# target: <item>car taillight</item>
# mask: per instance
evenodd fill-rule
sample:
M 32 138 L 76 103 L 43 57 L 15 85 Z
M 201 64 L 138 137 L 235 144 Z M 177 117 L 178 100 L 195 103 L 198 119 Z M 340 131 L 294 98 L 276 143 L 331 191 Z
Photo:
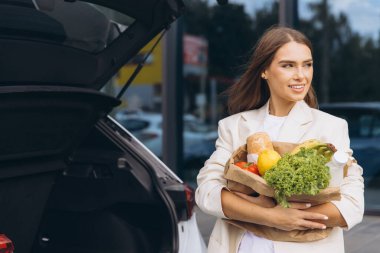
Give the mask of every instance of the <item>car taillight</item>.
M 0 253 L 13 253 L 14 249 L 13 243 L 12 242 L 8 237 L 3 234 L 0 234 Z
M 186 203 L 187 207 L 187 218 L 190 219 L 193 213 L 193 209 L 195 204 L 194 193 L 194 191 L 189 185 L 185 184 Z

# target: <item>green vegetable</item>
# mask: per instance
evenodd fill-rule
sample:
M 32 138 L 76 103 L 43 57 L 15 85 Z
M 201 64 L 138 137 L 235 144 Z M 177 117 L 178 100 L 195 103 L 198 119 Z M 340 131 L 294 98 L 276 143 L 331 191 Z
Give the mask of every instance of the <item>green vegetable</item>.
M 329 172 L 329 167 L 325 165 L 328 161 L 324 156 L 320 154 L 314 149 L 309 149 L 301 148 L 301 151 L 293 155 L 285 154 L 272 169 L 269 170 L 265 173 L 264 178 L 270 186 L 274 188 L 275 192 L 275 198 L 280 205 L 284 207 L 289 207 L 289 204 L 286 198 L 294 195 L 304 194 L 311 195 L 315 195 L 319 193 L 321 189 L 325 189 L 329 184 L 331 176 Z

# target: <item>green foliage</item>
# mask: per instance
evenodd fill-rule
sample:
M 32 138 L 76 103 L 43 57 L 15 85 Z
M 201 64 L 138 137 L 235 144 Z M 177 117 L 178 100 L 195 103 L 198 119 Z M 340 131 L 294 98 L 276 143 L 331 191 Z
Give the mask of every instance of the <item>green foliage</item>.
M 305 194 L 310 195 L 315 195 L 319 193 L 321 189 L 324 189 L 328 186 L 331 176 L 329 172 L 329 167 L 325 165 L 328 160 L 315 149 L 309 149 L 301 148 L 301 151 L 294 155 L 286 154 L 278 161 L 277 165 L 265 173 L 264 178 L 270 186 L 275 189 L 275 198 L 279 204 L 285 207 L 290 207 L 286 199 L 286 198 L 295 195 Z
M 208 38 L 208 31 L 209 27 L 214 25 L 210 23 L 210 9 L 205 1 L 197 0 L 190 0 L 185 1 L 187 9 L 184 16 L 184 28 L 185 32 L 191 34 L 196 35 L 200 35 Z
M 309 20 L 300 20 L 298 28 L 308 36 L 313 44 L 314 66 L 314 75 L 313 84 L 321 101 L 321 95 L 322 73 L 326 77 L 330 92 L 330 101 L 351 101 L 380 100 L 380 87 L 378 83 L 378 69 L 380 69 L 380 41 L 362 37 L 351 29 L 348 17 L 343 13 L 336 15 L 329 14 L 326 20 L 323 14 L 323 4 L 322 3 L 310 3 L 310 9 L 313 14 Z M 266 29 L 278 22 L 278 0 L 271 5 L 267 5 L 264 9 L 257 10 L 253 17 L 249 16 L 241 5 L 231 3 L 224 6 L 210 5 L 204 0 L 186 0 L 187 11 L 184 17 L 185 22 L 185 33 L 200 35 L 208 39 L 209 43 L 209 75 L 231 78 L 236 78 L 240 76 L 256 42 Z M 324 69 L 322 56 L 323 49 L 328 46 L 328 64 L 327 73 L 323 73 Z M 323 36 L 327 33 L 328 42 L 323 42 Z M 323 27 L 324 22 L 328 25 Z
M 212 76 L 218 76 L 234 78 L 238 75 L 237 71 L 238 67 L 245 63 L 249 56 L 249 52 L 253 44 L 252 43 L 255 39 L 252 20 L 245 11 L 243 5 L 231 4 L 224 6 L 209 6 L 203 1 L 195 0 L 189 2 L 187 11 L 184 17 L 185 25 L 184 31 L 186 33 L 203 36 L 207 38 L 209 43 L 209 74 Z
M 246 56 L 252 45 L 253 37 L 252 21 L 249 16 L 245 13 L 242 5 L 229 5 L 225 6 L 215 6 L 211 9 L 210 20 L 213 25 L 209 30 L 209 46 L 210 50 L 209 54 L 210 60 L 210 73 L 217 76 L 227 75 L 229 77 L 235 77 L 236 73 L 236 67 L 241 65 L 247 61 Z

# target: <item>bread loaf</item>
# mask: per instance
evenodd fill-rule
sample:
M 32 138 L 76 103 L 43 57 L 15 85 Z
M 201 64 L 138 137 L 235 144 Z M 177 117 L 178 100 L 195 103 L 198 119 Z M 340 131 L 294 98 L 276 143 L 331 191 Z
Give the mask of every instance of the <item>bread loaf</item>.
M 268 149 L 272 150 L 274 149 L 270 138 L 268 134 L 264 132 L 258 132 L 251 135 L 247 138 L 247 153 L 250 154 L 258 154 L 264 150 Z

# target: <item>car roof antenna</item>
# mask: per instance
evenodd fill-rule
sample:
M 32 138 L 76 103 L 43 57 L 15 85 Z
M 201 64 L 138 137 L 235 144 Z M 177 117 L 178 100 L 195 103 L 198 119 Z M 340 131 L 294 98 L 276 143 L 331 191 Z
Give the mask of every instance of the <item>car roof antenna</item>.
M 116 98 L 120 100 L 124 93 L 131 84 L 139 72 L 140 72 L 149 56 L 151 55 L 153 51 L 159 43 L 167 30 L 166 29 L 162 31 L 159 37 L 156 41 L 152 47 L 145 55 L 143 59 L 136 67 L 134 71 L 122 88 L 118 94 Z

